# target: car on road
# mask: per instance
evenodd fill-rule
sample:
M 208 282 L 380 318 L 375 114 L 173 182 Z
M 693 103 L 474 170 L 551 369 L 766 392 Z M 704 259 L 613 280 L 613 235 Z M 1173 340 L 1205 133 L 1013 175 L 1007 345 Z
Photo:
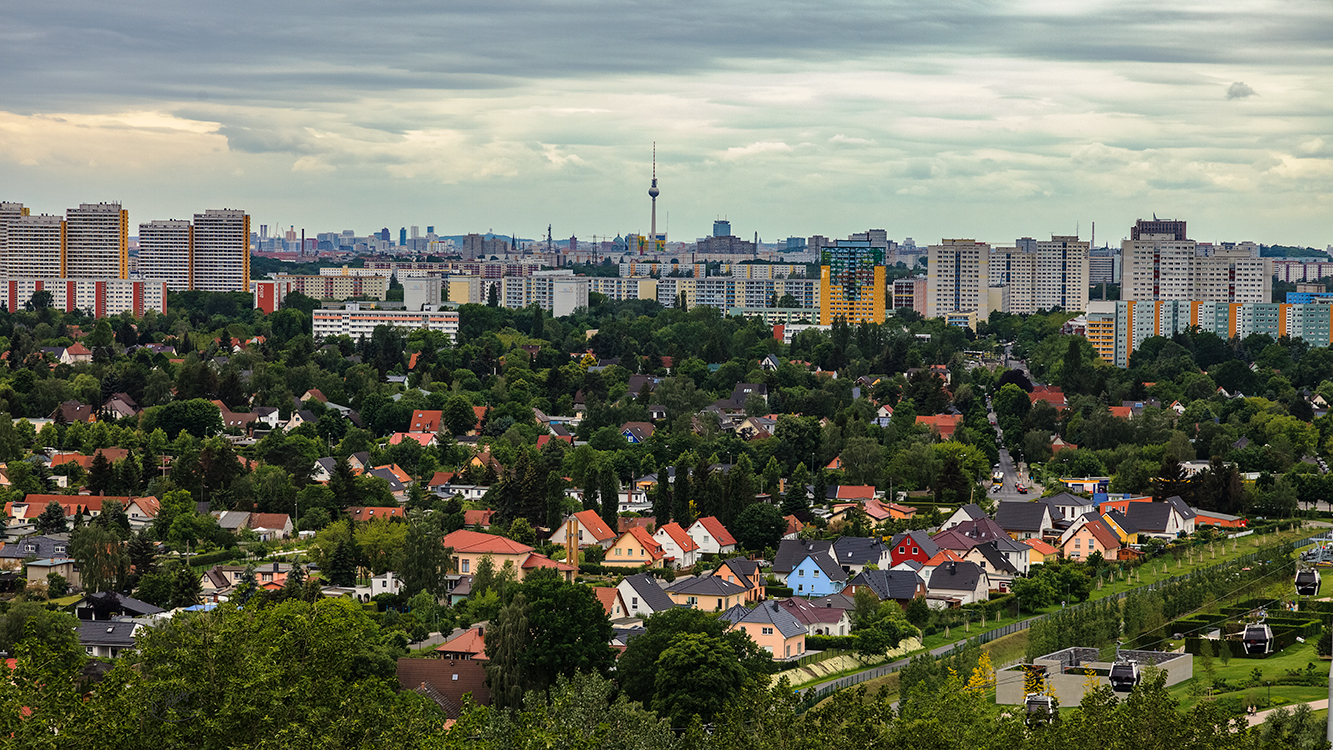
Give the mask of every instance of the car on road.
M 1028 490 L 1026 486 L 1022 484 L 1016 484 L 1015 489 L 1020 494 L 1027 494 Z

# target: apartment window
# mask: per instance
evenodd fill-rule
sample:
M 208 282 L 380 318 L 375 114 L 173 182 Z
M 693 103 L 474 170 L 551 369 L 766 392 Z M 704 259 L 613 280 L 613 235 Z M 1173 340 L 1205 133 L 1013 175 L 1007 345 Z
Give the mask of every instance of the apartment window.
M 719 598 L 718 600 L 717 598 L 717 604 L 716 608 L 720 610 L 723 606 L 723 599 Z
M 461 560 L 460 573 L 470 573 L 470 560 Z
M 697 605 L 697 597 L 689 596 L 691 597 L 687 597 L 687 604 L 693 606 Z
M 805 573 L 806 572 L 802 569 L 798 571 L 798 577 L 804 577 Z
M 820 578 L 820 571 L 818 570 L 814 570 L 812 575 L 816 578 Z
M 774 633 L 774 629 L 771 627 L 762 627 L 762 635 L 771 635 Z
M 631 603 L 633 608 L 637 608 L 638 604 L 637 597 L 631 597 Z

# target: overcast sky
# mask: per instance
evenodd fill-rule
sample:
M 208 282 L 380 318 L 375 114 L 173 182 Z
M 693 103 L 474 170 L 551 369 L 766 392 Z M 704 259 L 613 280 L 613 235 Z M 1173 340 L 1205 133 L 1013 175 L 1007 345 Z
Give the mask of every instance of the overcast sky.
M 259 222 L 317 231 L 434 225 L 441 234 L 483 231 L 564 237 L 647 232 L 652 141 L 658 150 L 659 224 L 677 241 L 706 235 L 719 215 L 742 237 L 839 236 L 873 227 L 922 243 L 963 236 L 995 242 L 1075 232 L 1116 243 L 1138 217 L 1186 218 L 1193 238 L 1323 246 L 1333 243 L 1333 7 L 1327 0 L 1152 1 L 1090 0 L 875 2 L 513 0 L 126 2 L 6 3 L 0 37 L 0 196 L 53 214 L 80 202 L 122 200 L 135 223 L 218 207 L 245 208 Z

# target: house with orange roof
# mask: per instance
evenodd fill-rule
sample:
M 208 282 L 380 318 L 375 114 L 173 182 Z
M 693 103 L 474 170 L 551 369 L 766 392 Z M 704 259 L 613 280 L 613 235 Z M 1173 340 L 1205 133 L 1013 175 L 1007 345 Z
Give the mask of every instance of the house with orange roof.
M 1043 564 L 1058 559 L 1059 551 L 1057 548 L 1042 540 L 1037 538 L 1022 539 L 1022 543 L 1032 548 L 1032 550 L 1029 554 L 1029 559 L 1030 565 Z
M 598 586 L 592 589 L 598 600 L 603 605 L 608 617 L 612 620 L 629 617 L 628 610 L 618 588 Z
M 684 529 L 674 521 L 659 528 L 653 535 L 653 539 L 662 545 L 669 563 L 675 567 L 682 568 L 692 567 L 697 561 L 699 547 Z
M 428 491 L 435 492 L 446 490 L 453 480 L 458 475 L 454 472 L 444 471 L 436 471 L 428 482 L 427 487 Z
M 948 549 L 940 549 L 940 551 L 933 556 L 922 565 L 918 572 L 924 580 L 928 581 L 930 573 L 936 568 L 944 564 L 955 562 L 965 562 L 964 556 L 958 552 Z
M 501 570 L 506 563 L 511 563 L 516 572 L 516 579 L 521 580 L 531 570 L 548 567 L 556 569 L 566 581 L 572 581 L 575 568 L 563 563 L 558 563 L 534 552 L 532 547 L 501 537 L 461 528 L 445 536 L 442 540 L 443 546 L 453 550 L 451 565 L 454 572 L 465 575 L 476 573 L 477 566 L 482 556 L 489 555 L 496 570 Z
M 473 429 L 469 434 L 479 435 L 487 418 L 490 406 L 474 406 L 473 409 L 476 420 Z
M 1110 406 L 1108 409 L 1112 416 L 1127 420 L 1133 417 L 1133 408 L 1129 406 Z
M 733 537 L 716 517 L 710 516 L 696 520 L 687 531 L 692 540 L 698 545 L 700 554 L 720 554 L 736 551 L 736 541 Z
M 574 435 L 560 435 L 544 434 L 537 436 L 536 447 L 540 452 L 551 440 L 557 440 L 562 441 L 569 445 L 573 445 Z
M 261 541 L 267 541 L 275 539 L 284 539 L 289 537 L 293 530 L 293 524 L 289 515 L 281 513 L 251 513 L 248 526 L 259 535 Z
M 1058 411 L 1064 409 L 1067 405 L 1067 399 L 1060 386 L 1036 385 L 1029 394 L 1030 403 L 1034 404 L 1038 401 L 1045 401 Z
M 468 628 L 458 635 L 453 635 L 446 641 L 434 649 L 435 654 L 440 658 L 460 661 L 473 660 L 482 661 L 486 659 L 485 648 L 484 629 L 480 626 Z
M 463 511 L 465 526 L 469 528 L 489 528 L 492 524 L 492 520 L 496 512 L 495 510 L 487 509 L 468 509 Z
M 412 415 L 409 425 L 408 432 L 419 432 L 438 433 L 443 425 L 442 418 L 443 412 L 440 410 L 415 410 Z
M 1078 445 L 1067 442 L 1062 438 L 1057 435 L 1052 439 L 1051 446 L 1053 454 L 1065 450 L 1074 450 L 1078 449 Z
M 1121 545 L 1119 537 L 1107 524 L 1094 514 L 1089 513 L 1076 519 L 1060 537 L 1060 548 L 1064 556 L 1069 559 L 1079 561 L 1085 560 L 1095 552 L 1100 552 L 1104 559 L 1113 561 L 1118 558 L 1118 551 Z
M 763 572 L 757 562 L 743 558 L 738 557 L 726 560 L 713 571 L 712 575 L 721 578 L 729 583 L 733 583 L 741 586 L 745 589 L 744 602 L 757 602 L 766 599 L 766 592 L 763 576 Z
M 322 403 L 328 403 L 328 399 L 318 388 L 311 388 L 301 397 L 300 401 L 303 402 L 313 399 Z
M 595 510 L 584 510 L 566 517 L 552 533 L 548 540 L 553 544 L 568 546 L 567 535 L 570 520 L 574 522 L 576 530 L 575 538 L 578 549 L 596 546 L 605 549 L 610 547 L 617 539 L 618 534 L 609 527 Z
M 834 457 L 829 463 L 825 465 L 824 469 L 828 471 L 841 471 L 843 468 L 843 463 L 840 455 Z
M 852 509 L 859 509 L 875 523 L 879 523 L 892 520 L 904 520 L 914 518 L 917 508 L 896 503 L 886 503 L 873 497 L 858 503 L 843 503 L 834 505 L 832 514 L 828 518 L 829 523 L 846 518 L 847 513 Z
M 139 529 L 150 525 L 155 519 L 160 509 L 160 500 L 152 495 L 133 499 L 126 508 L 126 512 L 129 517 L 131 528 Z
M 788 515 L 783 518 L 787 523 L 787 529 L 782 538 L 785 540 L 794 540 L 798 539 L 800 531 L 805 525 L 794 515 Z
M 414 440 L 424 447 L 433 447 L 438 444 L 436 432 L 397 432 L 392 435 L 387 443 L 390 445 L 397 445 L 407 440 Z
M 620 535 L 607 551 L 603 565 L 613 567 L 634 567 L 645 566 L 651 568 L 663 568 L 666 555 L 662 545 L 642 528 L 632 528 Z
M 916 423 L 927 427 L 930 431 L 938 434 L 941 440 L 950 440 L 963 419 L 961 415 L 940 414 L 936 415 L 917 416 Z
M 108 461 L 112 463 L 122 460 L 129 455 L 129 450 L 117 447 L 98 448 L 91 456 L 73 452 L 58 452 L 53 454 L 50 461 L 50 466 L 54 467 L 69 463 L 75 463 L 82 467 L 85 471 L 90 469 L 96 456 L 101 455 Z
M 497 475 L 503 474 L 504 468 L 492 455 L 489 451 L 485 451 L 472 456 L 469 462 L 469 466 L 478 466 L 484 469 L 488 467 L 494 469 Z
M 50 503 L 54 502 L 61 506 L 66 518 L 72 518 L 77 509 L 87 519 L 95 518 L 101 514 L 104 501 L 113 500 L 120 502 L 123 507 L 128 507 L 134 498 L 126 496 L 61 495 L 49 494 L 27 494 L 22 502 L 6 503 L 6 510 L 10 517 L 19 520 L 32 520 L 41 514 Z
M 353 522 L 371 521 L 377 518 L 405 518 L 405 509 L 399 506 L 391 507 L 381 507 L 351 506 L 345 510 Z

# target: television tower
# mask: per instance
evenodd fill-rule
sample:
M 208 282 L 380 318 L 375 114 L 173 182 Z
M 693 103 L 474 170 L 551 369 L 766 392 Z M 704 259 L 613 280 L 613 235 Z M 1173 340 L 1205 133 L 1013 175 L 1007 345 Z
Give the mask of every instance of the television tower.
M 652 179 L 650 188 L 648 193 L 652 199 L 650 229 L 650 239 L 655 254 L 657 249 L 656 214 L 656 200 L 660 192 L 657 183 L 657 179 L 655 173 L 655 142 L 653 143 Z

